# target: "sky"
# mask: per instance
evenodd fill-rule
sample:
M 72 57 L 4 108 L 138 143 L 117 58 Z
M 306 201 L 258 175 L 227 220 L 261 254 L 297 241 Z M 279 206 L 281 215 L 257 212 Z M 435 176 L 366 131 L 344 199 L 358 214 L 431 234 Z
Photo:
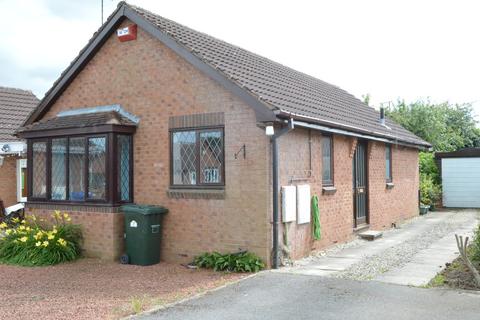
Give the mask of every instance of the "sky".
M 435 102 L 472 103 L 480 121 L 480 18 L 480 1 L 455 0 L 449 1 L 410 0 L 394 1 L 352 0 L 318 1 L 308 0 L 248 0 L 236 1 L 214 0 L 139 0 L 130 2 L 170 19 L 211 35 L 343 88 L 359 98 L 368 93 L 374 106 L 404 98 L 408 102 L 425 99 Z M 3 14 L 0 20 L 0 85 L 32 90 L 40 99 L 101 25 L 101 0 L 0 0 L 0 10 Z M 118 1 L 104 0 L 105 19 L 115 10 Z

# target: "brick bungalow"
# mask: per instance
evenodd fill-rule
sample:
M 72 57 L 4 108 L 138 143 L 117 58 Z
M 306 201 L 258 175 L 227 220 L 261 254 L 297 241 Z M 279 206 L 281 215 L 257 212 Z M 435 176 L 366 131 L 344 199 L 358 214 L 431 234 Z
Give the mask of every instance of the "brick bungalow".
M 39 101 L 31 91 L 5 87 L 0 87 L 0 198 L 6 207 L 11 206 L 17 203 L 26 201 L 27 192 L 26 183 L 26 142 L 13 135 L 15 130 L 22 125 Z
M 348 240 L 361 228 L 383 229 L 418 214 L 418 150 L 431 146 L 389 119 L 381 119 L 380 114 L 344 90 L 202 33 L 198 32 L 123 1 L 48 92 L 18 134 L 27 139 L 29 168 L 28 212 L 41 215 L 56 209 L 68 211 L 84 228 L 86 254 L 115 260 L 123 251 L 123 218 L 118 206 L 125 203 L 156 204 L 165 206 L 170 210 L 164 220 L 161 258 L 165 261 L 185 262 L 202 252 L 215 250 L 225 252 L 249 250 L 276 266 L 278 252 L 288 252 L 293 259 L 307 255 L 310 251 Z M 281 221 L 280 194 L 281 186 L 303 185 L 296 202 L 287 204 L 303 214 L 302 221 Z M 322 240 L 313 240 L 310 218 L 310 195 L 319 195 Z M 287 234 L 289 250 L 281 250 Z

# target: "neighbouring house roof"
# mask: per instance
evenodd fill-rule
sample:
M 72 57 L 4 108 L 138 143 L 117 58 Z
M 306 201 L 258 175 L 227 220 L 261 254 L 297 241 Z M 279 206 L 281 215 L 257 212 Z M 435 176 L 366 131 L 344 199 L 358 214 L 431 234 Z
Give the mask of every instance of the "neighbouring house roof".
M 116 111 L 109 111 L 105 112 L 86 113 L 71 115 L 59 116 L 49 119 L 39 121 L 21 128 L 16 132 L 21 135 L 28 132 L 37 132 L 39 131 L 44 132 L 49 130 L 78 128 L 95 127 L 103 125 L 131 126 L 135 127 L 138 125 L 133 121 L 120 113 Z
M 191 29 L 141 8 L 121 2 L 115 11 L 61 76 L 26 122 L 28 124 L 38 120 L 61 93 L 71 80 L 95 53 L 122 20 L 126 17 L 157 38 L 185 59 L 242 98 L 259 113 L 264 121 L 280 118 L 291 118 L 334 128 L 385 138 L 393 142 L 399 141 L 422 147 L 431 147 L 428 143 L 389 119 L 386 119 L 386 126 L 380 124 L 378 111 L 338 87 L 287 67 L 268 59 L 208 35 Z
M 16 129 L 21 126 L 28 116 L 35 108 L 39 101 L 35 95 L 30 91 L 13 88 L 3 87 L 0 86 L 0 142 L 11 142 L 21 140 L 13 135 Z
M 448 152 L 437 152 L 435 153 L 435 157 L 436 159 L 449 158 L 459 158 L 476 157 L 480 157 L 480 148 L 465 148 L 456 151 Z

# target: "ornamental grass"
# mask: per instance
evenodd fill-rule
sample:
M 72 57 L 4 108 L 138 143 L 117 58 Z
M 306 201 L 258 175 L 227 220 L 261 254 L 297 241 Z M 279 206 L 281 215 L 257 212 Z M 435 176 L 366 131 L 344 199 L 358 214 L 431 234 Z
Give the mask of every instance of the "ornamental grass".
M 51 221 L 46 221 L 42 219 L 38 219 L 33 215 L 29 216 L 24 220 L 14 218 L 10 225 L 4 222 L 0 224 L 0 262 L 2 263 L 19 265 L 24 266 L 43 266 L 56 264 L 74 260 L 81 256 L 81 249 L 82 235 L 80 226 L 71 223 L 71 219 L 68 214 L 55 211 L 51 217 Z

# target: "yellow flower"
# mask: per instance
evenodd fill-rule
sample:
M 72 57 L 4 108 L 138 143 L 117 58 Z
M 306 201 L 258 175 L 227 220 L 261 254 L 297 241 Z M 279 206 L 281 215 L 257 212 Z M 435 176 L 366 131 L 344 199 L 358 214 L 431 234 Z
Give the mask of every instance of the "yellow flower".
M 29 217 L 33 220 L 31 221 L 36 221 L 37 219 L 35 215 L 32 215 Z
M 54 226 L 52 231 L 50 232 L 53 234 L 57 234 L 58 230 L 57 231 L 56 226 Z
M 66 246 L 67 244 L 67 242 L 62 238 L 60 238 L 56 241 L 62 246 Z
M 66 213 L 64 213 L 63 216 L 65 218 L 69 218 L 69 215 Z
M 42 238 L 43 234 L 43 233 L 44 232 L 41 231 L 37 232 L 37 234 L 33 237 L 37 240 L 38 240 Z
M 42 242 L 41 241 L 37 241 L 35 245 L 37 247 L 41 246 L 42 244 Z
M 15 217 L 16 218 L 12 218 L 12 222 L 15 223 L 19 223 L 20 219 L 19 221 L 19 218 Z
M 31 231 L 31 229 L 28 225 L 25 229 L 27 231 Z
M 21 238 L 20 237 L 20 241 L 25 243 L 28 239 L 29 238 L 25 236 Z
M 48 234 L 47 238 L 49 239 L 47 240 L 51 240 L 55 238 L 56 237 L 52 234 Z
M 22 220 L 21 223 L 24 224 L 27 222 L 24 220 Z
M 12 233 L 12 229 L 8 229 L 5 231 L 6 235 L 10 235 Z
M 7 224 L 5 222 L 1 222 L 3 223 L 0 223 L 0 229 L 4 229 L 7 228 Z
M 49 242 L 47 241 L 43 241 L 42 245 L 45 247 L 47 247 L 49 244 Z
M 25 230 L 25 226 L 22 225 L 18 227 L 18 230 Z

